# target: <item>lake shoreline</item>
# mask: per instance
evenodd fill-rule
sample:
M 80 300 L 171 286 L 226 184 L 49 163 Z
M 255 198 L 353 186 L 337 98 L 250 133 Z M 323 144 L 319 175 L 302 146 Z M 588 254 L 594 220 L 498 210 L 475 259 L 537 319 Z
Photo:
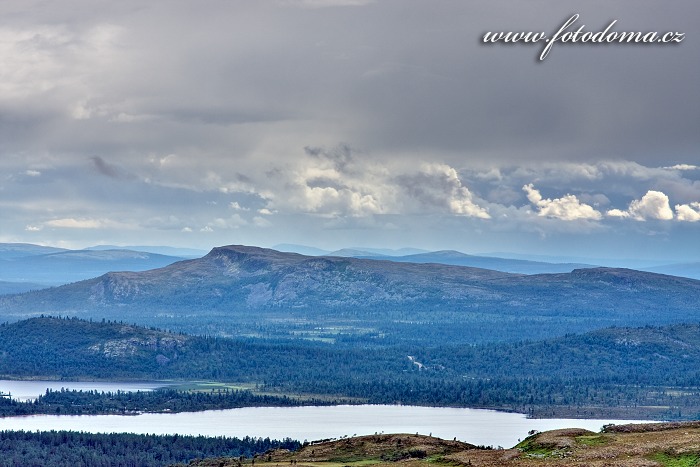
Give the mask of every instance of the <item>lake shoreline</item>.
M 229 391 L 250 391 L 253 397 L 269 396 L 265 402 L 254 406 L 263 407 L 286 407 L 294 405 L 315 406 L 392 405 L 412 407 L 445 408 L 487 410 L 524 415 L 530 419 L 602 419 L 663 421 L 675 419 L 672 407 L 621 406 L 617 407 L 556 405 L 509 407 L 499 406 L 465 406 L 424 404 L 374 404 L 364 401 L 355 401 L 340 397 L 332 399 L 327 396 L 316 398 L 310 395 L 255 391 L 255 385 L 247 383 L 231 383 L 197 380 L 88 380 L 26 379 L 0 379 L 0 394 L 12 394 L 12 399 L 22 402 L 34 401 L 39 396 L 44 395 L 47 389 L 54 391 L 69 390 L 82 391 L 115 392 L 119 391 L 128 392 L 187 389 L 204 394 L 225 393 Z M 228 409 L 253 406 L 249 404 L 245 405 L 229 405 L 217 407 L 207 406 L 192 410 L 175 407 L 158 408 L 145 406 L 124 410 L 124 415 L 131 415 L 135 413 L 168 413 L 197 412 L 205 410 Z M 80 412 L 66 412 L 75 415 L 89 414 L 120 415 L 113 410 L 98 412 L 85 410 Z M 35 413 L 56 414 L 55 410 Z M 26 391 L 19 388 L 26 386 Z M 290 404 L 290 400 L 298 402 Z

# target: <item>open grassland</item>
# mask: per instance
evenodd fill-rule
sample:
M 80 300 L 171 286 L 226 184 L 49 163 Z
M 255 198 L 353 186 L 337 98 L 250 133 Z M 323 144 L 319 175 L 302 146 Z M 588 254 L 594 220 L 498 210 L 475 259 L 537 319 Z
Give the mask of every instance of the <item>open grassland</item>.
M 565 429 L 533 434 L 511 449 L 490 449 L 456 441 L 448 441 L 421 435 L 398 434 L 365 436 L 310 444 L 295 452 L 276 450 L 249 460 L 217 458 L 201 460 L 190 465 L 202 467 L 215 466 L 238 466 L 250 464 L 261 467 L 361 467 L 370 465 L 380 467 L 419 467 L 460 466 L 488 467 L 515 466 L 664 467 L 692 467 L 700 465 L 700 422 L 611 426 L 599 433 L 578 429 Z

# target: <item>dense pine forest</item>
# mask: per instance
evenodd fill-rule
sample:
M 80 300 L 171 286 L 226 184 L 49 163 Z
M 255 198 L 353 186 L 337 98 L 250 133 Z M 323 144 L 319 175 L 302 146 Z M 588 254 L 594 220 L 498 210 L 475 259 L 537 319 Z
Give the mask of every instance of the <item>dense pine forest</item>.
M 543 341 L 472 346 L 445 344 L 429 348 L 400 345 L 383 347 L 349 346 L 307 340 L 235 339 L 186 336 L 114 322 L 92 322 L 75 319 L 37 318 L 0 326 L 0 375 L 7 377 L 38 377 L 72 379 L 206 380 L 251 383 L 259 394 L 237 393 L 192 396 L 185 394 L 164 397 L 167 393 L 129 395 L 134 404 L 98 402 L 96 393 L 80 396 L 97 398 L 89 403 L 108 411 L 120 404 L 124 410 L 198 410 L 236 406 L 240 404 L 288 405 L 300 402 L 289 396 L 301 394 L 324 401 L 351 398 L 355 402 L 498 408 L 526 412 L 538 416 L 569 415 L 592 418 L 606 412 L 629 418 L 649 417 L 663 419 L 696 418 L 700 416 L 700 371 L 695 364 L 700 358 L 700 325 L 634 328 L 615 328 Z M 70 406 L 66 394 L 47 394 L 45 410 Z M 50 398 L 65 398 L 51 409 Z
M 49 414 L 61 415 L 134 414 L 145 412 L 159 412 L 166 413 L 189 412 L 247 407 L 262 407 L 266 406 L 287 407 L 306 405 L 330 405 L 341 401 L 310 398 L 302 400 L 285 396 L 258 395 L 246 390 L 213 390 L 209 392 L 193 391 L 181 391 L 165 388 L 160 390 L 130 392 L 126 391 L 108 392 L 69 390 L 64 389 L 57 391 L 48 390 L 34 400 L 25 402 L 15 400 L 10 397 L 0 397 L 0 417 L 24 415 Z
M 125 466 L 152 467 L 183 463 L 199 458 L 221 456 L 237 457 L 241 456 L 250 457 L 277 448 L 294 450 L 302 446 L 299 442 L 287 439 L 281 441 L 246 437 L 242 439 L 234 438 L 172 435 L 97 434 L 62 431 L 36 432 L 12 431 L 0 431 L 0 466 L 5 467 L 29 466 L 54 467 L 114 467 Z

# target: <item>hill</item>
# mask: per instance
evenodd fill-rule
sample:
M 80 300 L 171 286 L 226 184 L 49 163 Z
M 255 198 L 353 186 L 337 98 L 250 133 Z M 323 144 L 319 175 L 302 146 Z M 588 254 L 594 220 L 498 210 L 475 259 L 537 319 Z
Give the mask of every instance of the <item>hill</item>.
M 5 281 L 22 282 L 32 282 L 50 285 L 59 285 L 96 277 L 111 271 L 141 271 L 163 267 L 183 259 L 183 258 L 129 250 L 66 250 L 56 252 L 10 257 L 0 261 L 0 279 Z
M 700 279 L 700 262 L 693 262 L 689 263 L 679 263 L 645 268 L 645 270 L 652 272 L 696 279 Z
M 390 257 L 374 257 L 374 259 L 388 259 L 399 262 L 426 263 L 432 263 L 473 267 L 520 274 L 531 274 L 564 273 L 583 268 L 593 268 L 597 266 L 581 263 L 553 263 L 495 257 L 468 255 L 454 250 L 445 250 L 432 252 Z M 345 256 L 365 257 L 372 260 L 372 255 L 361 254 L 346 254 Z
M 416 405 L 457 406 L 506 409 L 541 417 L 686 419 L 700 414 L 700 372 L 696 364 L 700 356 L 700 325 L 634 328 L 615 328 L 536 342 L 508 343 L 473 346 L 437 341 L 432 347 L 398 346 L 378 348 L 351 348 L 315 341 L 211 338 L 172 333 L 115 322 L 94 322 L 43 317 L 0 325 L 0 377 L 22 377 L 58 379 L 132 379 L 153 380 L 170 379 L 238 382 L 258 387 L 267 393 L 302 395 L 380 404 L 399 403 Z
M 37 290 L 48 287 L 46 285 L 42 284 L 27 282 L 18 282 L 0 281 L 0 295 L 11 294 L 15 294 L 22 293 L 34 290 Z
M 330 465 L 392 467 L 397 465 L 415 467 L 470 466 L 475 467 L 566 466 L 651 467 L 676 466 L 696 466 L 700 461 L 700 454 L 697 447 L 700 443 L 700 428 L 697 422 L 636 425 L 624 425 L 608 427 L 598 433 L 580 429 L 562 429 L 533 434 L 511 449 L 491 449 L 454 441 L 446 441 L 431 437 L 407 434 L 376 435 L 314 443 L 304 446 L 297 451 L 275 450 L 256 457 L 251 463 L 263 467 L 269 467 L 289 464 L 319 467 Z M 193 461 L 189 465 L 196 467 L 241 467 L 240 459 L 220 457 Z
M 37 255 L 55 253 L 61 252 L 69 250 L 32 244 L 22 243 L 0 243 L 0 260 L 19 258 Z
M 336 257 L 312 257 L 246 246 L 218 247 L 202 258 L 178 262 L 162 268 L 140 272 L 111 272 L 100 277 L 64 286 L 0 298 L 0 318 L 10 321 L 45 313 L 122 320 L 197 334 L 242 335 L 265 337 L 289 337 L 386 344 L 401 342 L 429 344 L 437 339 L 459 343 L 536 339 L 612 326 L 656 325 L 700 320 L 696 303 L 700 302 L 700 281 L 625 269 L 593 268 L 558 274 L 518 275 L 482 269 L 438 264 L 423 264 Z

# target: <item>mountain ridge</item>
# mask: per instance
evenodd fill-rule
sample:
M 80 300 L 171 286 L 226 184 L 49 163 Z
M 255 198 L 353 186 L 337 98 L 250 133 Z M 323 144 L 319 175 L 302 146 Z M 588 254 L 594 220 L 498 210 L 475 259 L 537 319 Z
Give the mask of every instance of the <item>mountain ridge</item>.
M 202 258 L 179 261 L 165 267 L 141 272 L 111 272 L 95 278 L 58 287 L 0 298 L 0 318 L 13 320 L 42 313 L 68 314 L 107 319 L 124 318 L 144 324 L 177 329 L 197 334 L 211 333 L 227 335 L 292 335 L 307 338 L 372 337 L 372 342 L 381 342 L 386 338 L 413 341 L 428 341 L 439 336 L 461 342 L 482 342 L 488 340 L 509 340 L 580 332 L 613 325 L 667 324 L 698 319 L 700 314 L 694 304 L 700 302 L 700 281 L 633 270 L 605 268 L 580 269 L 570 273 L 523 275 L 469 267 L 429 263 L 425 264 L 345 257 L 313 257 L 242 245 L 215 247 Z

